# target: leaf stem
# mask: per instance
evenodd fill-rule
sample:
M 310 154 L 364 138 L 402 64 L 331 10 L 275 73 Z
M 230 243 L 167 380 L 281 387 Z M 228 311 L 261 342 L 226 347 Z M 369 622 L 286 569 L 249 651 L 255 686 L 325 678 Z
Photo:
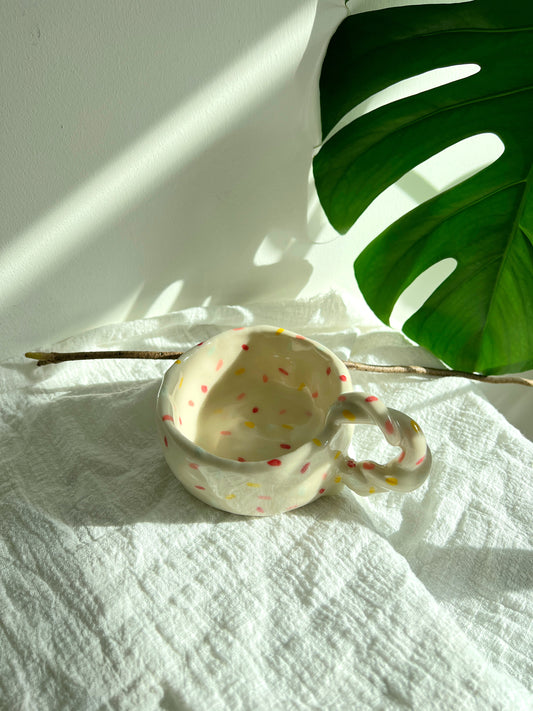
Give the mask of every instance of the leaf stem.
M 367 372 L 395 374 L 409 374 L 433 377 L 459 377 L 477 381 L 498 384 L 518 384 L 533 387 L 533 380 L 517 376 L 505 375 L 500 376 L 492 375 L 486 375 L 455 370 L 412 365 L 377 365 L 351 361 L 344 361 L 345 365 L 350 369 Z M 107 359 L 128 359 L 177 360 L 183 352 L 173 351 L 136 351 L 114 350 L 108 351 L 56 352 L 26 352 L 25 357 L 37 360 L 37 366 L 76 360 Z

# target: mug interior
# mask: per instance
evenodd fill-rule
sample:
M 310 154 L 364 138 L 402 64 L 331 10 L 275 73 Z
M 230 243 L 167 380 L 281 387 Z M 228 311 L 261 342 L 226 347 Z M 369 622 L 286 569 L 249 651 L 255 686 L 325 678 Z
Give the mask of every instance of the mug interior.
M 170 398 L 176 427 L 192 442 L 207 451 L 220 457 L 241 461 L 263 461 L 286 454 L 314 438 L 323 428 L 329 408 L 343 390 L 344 373 L 342 363 L 320 345 L 284 330 L 267 327 L 254 327 L 222 333 L 193 350 L 179 366 L 180 371 Z

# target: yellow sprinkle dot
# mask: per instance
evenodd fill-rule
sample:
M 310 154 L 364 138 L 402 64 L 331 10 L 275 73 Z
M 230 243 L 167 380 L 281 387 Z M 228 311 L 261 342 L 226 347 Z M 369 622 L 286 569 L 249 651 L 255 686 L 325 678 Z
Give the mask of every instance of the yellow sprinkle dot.
M 337 476 L 337 478 L 336 476 L 334 480 L 336 484 L 337 483 L 338 483 L 342 481 L 342 477 L 341 476 Z
M 214 410 L 213 409 L 213 414 L 221 414 L 223 412 L 223 408 L 218 408 Z
M 180 358 L 179 360 L 178 358 L 175 362 L 175 364 L 180 364 L 181 362 Z
M 301 383 L 298 388 L 298 391 L 302 391 L 306 386 L 305 387 L 305 383 Z
M 288 424 L 282 424 L 282 427 L 288 430 L 292 430 L 295 428 L 292 425 Z
M 335 460 L 339 458 L 341 454 L 341 452 L 342 451 L 338 450 L 337 451 L 334 458 Z
M 420 432 L 421 430 L 418 424 L 413 420 L 411 420 L 410 423 L 411 426 L 416 433 Z
M 385 481 L 390 485 L 394 486 L 398 484 L 398 480 L 394 477 L 390 476 L 386 476 L 388 477 L 385 477 Z
M 318 446 L 322 446 L 322 441 L 317 438 L 315 438 L 312 440 L 314 444 Z
M 251 482 L 247 482 L 247 484 L 246 485 L 250 487 L 260 487 L 260 484 Z
M 243 367 L 241 368 L 237 368 L 239 369 L 235 370 L 235 375 L 240 375 L 244 373 L 245 372 L 245 368 Z
M 244 423 L 247 427 L 252 428 L 254 428 L 255 427 L 255 423 L 250 421 L 245 421 Z
M 344 410 L 342 414 L 343 414 L 344 418 L 349 420 L 352 421 L 356 419 L 356 417 L 352 412 L 348 410 Z
M 276 332 L 278 334 L 280 334 L 286 329 L 282 328 L 278 328 Z
M 371 494 L 375 493 L 375 489 L 376 488 L 372 487 L 369 489 L 369 493 Z
M 235 496 L 234 494 L 230 494 L 225 497 L 228 500 L 230 500 L 236 497 Z
M 179 390 L 182 387 L 184 378 L 182 377 L 180 380 L 178 388 Z

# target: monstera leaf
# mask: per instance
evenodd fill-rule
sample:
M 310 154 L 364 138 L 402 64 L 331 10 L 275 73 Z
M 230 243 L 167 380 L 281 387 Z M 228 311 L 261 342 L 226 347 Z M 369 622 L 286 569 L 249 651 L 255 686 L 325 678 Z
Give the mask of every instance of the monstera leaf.
M 485 373 L 514 372 L 533 368 L 533 197 L 532 193 L 533 127 L 533 0 L 474 0 L 468 3 L 401 7 L 349 16 L 343 21 L 331 39 L 322 67 L 320 82 L 321 116 L 324 142 L 313 163 L 316 191 L 332 227 L 344 234 L 367 207 L 386 188 L 427 158 L 463 139 L 482 133 L 495 133 L 505 145 L 504 153 L 491 165 L 410 211 L 378 236 L 355 260 L 355 274 L 363 295 L 374 312 L 386 323 L 400 294 L 428 267 L 449 256 L 458 261 L 454 271 L 404 325 L 404 332 L 454 368 Z M 460 64 L 479 64 L 479 73 L 383 106 L 356 119 L 327 138 L 328 134 L 351 109 L 387 86 L 430 70 Z

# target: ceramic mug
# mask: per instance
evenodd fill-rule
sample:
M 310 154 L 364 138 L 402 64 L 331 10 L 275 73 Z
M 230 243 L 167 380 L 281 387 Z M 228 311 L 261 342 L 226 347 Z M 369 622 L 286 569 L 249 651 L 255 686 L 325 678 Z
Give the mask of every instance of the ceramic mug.
M 408 492 L 420 486 L 427 477 L 431 463 L 431 454 L 418 424 L 406 414 L 387 407 L 374 395 L 352 391 L 349 371 L 337 356 L 321 344 L 281 328 L 269 326 L 252 326 L 223 332 L 191 349 L 172 365 L 164 375 L 157 399 L 158 424 L 165 457 L 170 468 L 188 491 L 203 502 L 231 513 L 256 516 L 271 515 L 300 507 L 321 496 L 338 492 L 345 485 L 362 496 L 390 490 Z M 389 443 L 400 448 L 400 453 L 385 465 L 369 460 L 356 462 L 346 455 L 356 424 L 377 424 Z

